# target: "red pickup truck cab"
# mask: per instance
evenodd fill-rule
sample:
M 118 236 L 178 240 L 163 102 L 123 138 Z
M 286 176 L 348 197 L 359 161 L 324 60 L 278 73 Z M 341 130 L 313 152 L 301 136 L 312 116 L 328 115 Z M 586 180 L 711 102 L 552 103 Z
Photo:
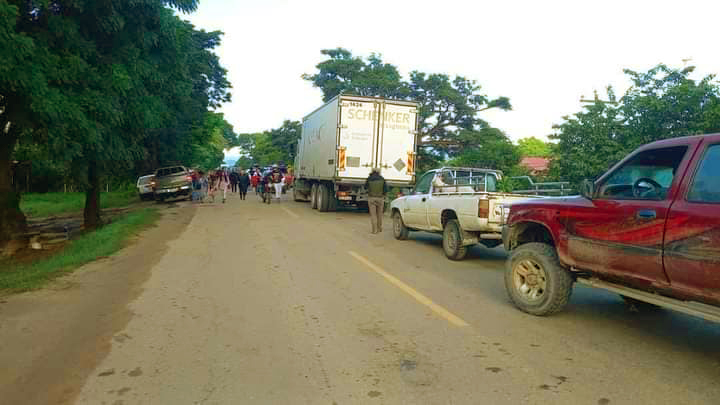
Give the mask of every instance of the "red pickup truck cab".
M 568 303 L 574 281 L 616 292 L 627 298 L 669 308 L 714 321 L 720 321 L 720 133 L 663 140 L 640 147 L 597 180 L 583 183 L 581 196 L 538 199 L 513 203 L 503 234 L 504 246 L 510 251 L 505 274 L 506 289 L 512 302 L 523 311 L 536 315 L 548 315 L 561 310 Z

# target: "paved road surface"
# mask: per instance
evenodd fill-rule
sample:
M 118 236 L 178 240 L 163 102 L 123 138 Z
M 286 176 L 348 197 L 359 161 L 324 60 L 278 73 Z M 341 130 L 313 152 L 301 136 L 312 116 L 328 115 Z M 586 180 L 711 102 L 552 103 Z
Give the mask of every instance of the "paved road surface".
M 464 262 L 451 262 L 443 256 L 440 236 L 417 233 L 407 241 L 394 241 L 389 222 L 381 235 L 371 235 L 368 215 L 355 212 L 319 213 L 303 203 L 260 204 L 252 194 L 246 202 L 233 197 L 225 204 L 198 207 L 190 223 L 153 265 L 141 293 L 128 305 L 133 316 L 113 333 L 108 354 L 101 354 L 74 400 L 83 404 L 492 404 L 720 404 L 720 326 L 668 311 L 638 314 L 628 313 L 618 296 L 577 286 L 568 310 L 551 318 L 535 318 L 518 311 L 507 300 L 501 278 L 505 255 L 502 249 L 473 248 Z

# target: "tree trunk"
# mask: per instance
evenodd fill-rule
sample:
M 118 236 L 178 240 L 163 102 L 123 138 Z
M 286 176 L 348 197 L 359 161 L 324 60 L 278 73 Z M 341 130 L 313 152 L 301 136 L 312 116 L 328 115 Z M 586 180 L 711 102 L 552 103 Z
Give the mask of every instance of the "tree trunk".
M 92 230 L 101 225 L 100 218 L 100 178 L 96 160 L 91 160 L 88 164 L 88 187 L 86 191 L 86 200 L 84 210 L 84 226 L 86 230 Z
M 5 132 L 6 121 L 2 120 L 2 128 L 0 128 L 0 248 L 3 248 L 10 240 L 20 238 L 27 230 L 26 218 L 20 209 L 19 205 L 20 201 L 20 194 L 14 190 L 12 182 L 12 153 L 18 138 L 18 133 L 19 129 L 12 124 L 9 131 Z

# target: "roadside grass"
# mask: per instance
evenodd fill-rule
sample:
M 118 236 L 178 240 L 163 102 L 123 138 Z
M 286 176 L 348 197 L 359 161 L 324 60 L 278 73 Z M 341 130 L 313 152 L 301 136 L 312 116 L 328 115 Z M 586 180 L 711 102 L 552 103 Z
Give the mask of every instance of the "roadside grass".
M 73 192 L 67 193 L 55 192 L 53 193 L 33 193 L 23 194 L 20 205 L 21 210 L 29 217 L 46 217 L 54 215 L 77 212 L 82 212 L 85 202 L 85 194 L 80 192 Z M 135 190 L 126 190 L 128 191 L 108 192 L 110 193 L 102 192 L 100 198 L 100 208 L 103 209 L 120 207 L 129 205 L 140 200 Z
M 76 239 L 69 242 L 62 250 L 51 256 L 32 263 L 20 263 L 9 259 L 0 263 L 0 293 L 10 293 L 21 292 L 40 288 L 50 281 L 64 274 L 71 272 L 81 266 L 102 257 L 106 257 L 116 252 L 126 245 L 129 238 L 151 225 L 159 218 L 160 214 L 156 208 L 146 208 L 128 213 L 115 221 L 93 232 L 85 234 Z

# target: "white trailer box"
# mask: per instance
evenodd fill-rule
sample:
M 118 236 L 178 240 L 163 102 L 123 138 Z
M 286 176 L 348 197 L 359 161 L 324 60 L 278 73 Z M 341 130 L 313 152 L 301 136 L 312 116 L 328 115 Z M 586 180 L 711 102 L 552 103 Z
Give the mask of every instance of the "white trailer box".
M 295 200 L 310 199 L 312 207 L 324 211 L 331 210 L 338 204 L 350 204 L 363 205 L 367 200 L 364 183 L 372 168 L 378 168 L 389 186 L 408 187 L 413 186 L 418 129 L 418 103 L 367 97 L 339 95 L 303 119 L 303 128 L 295 159 L 296 183 L 294 194 Z

